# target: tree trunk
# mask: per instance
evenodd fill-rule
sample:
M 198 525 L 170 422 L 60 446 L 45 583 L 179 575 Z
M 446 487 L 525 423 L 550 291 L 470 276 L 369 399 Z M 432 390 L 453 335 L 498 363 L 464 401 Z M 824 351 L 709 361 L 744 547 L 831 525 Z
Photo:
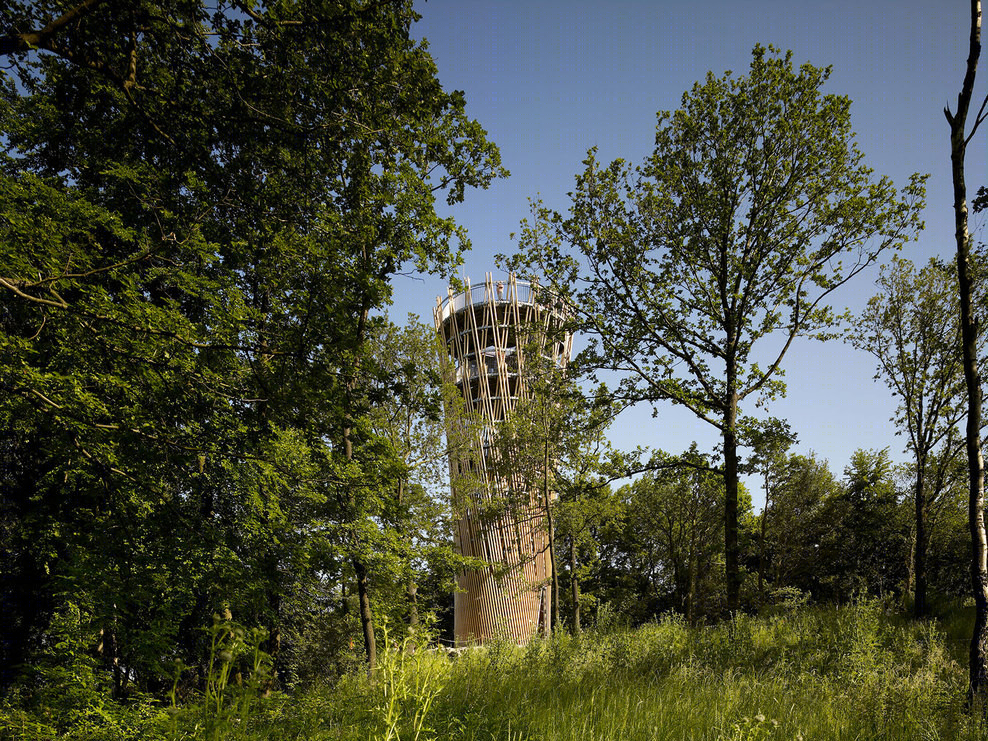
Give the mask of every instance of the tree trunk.
M 928 545 L 927 512 L 927 498 L 925 492 L 925 459 L 917 462 L 917 476 L 915 492 L 915 540 L 913 569 L 914 589 L 914 599 L 913 612 L 914 618 L 919 619 L 926 616 L 928 611 L 927 600 L 927 588 L 926 557 Z
M 688 583 L 687 590 L 686 603 L 687 621 L 690 626 L 696 625 L 696 590 L 697 578 L 696 571 L 698 567 L 698 560 L 695 555 L 695 549 L 691 549 L 688 564 L 688 573 L 687 577 Z
M 768 471 L 766 469 L 765 478 L 765 501 L 761 515 L 760 524 L 759 556 L 758 575 L 758 592 L 760 603 L 765 603 L 764 586 L 765 558 L 765 551 L 767 523 L 767 517 L 770 501 L 770 483 Z
M 280 616 L 282 603 L 282 597 L 280 589 L 271 589 L 268 594 L 268 609 L 270 624 L 265 648 L 272 660 L 272 668 L 271 675 L 265 680 L 264 694 L 267 695 L 278 686 L 279 678 L 283 673 L 285 668 L 285 658 L 281 652 Z M 276 573 L 277 566 L 269 567 L 269 573 Z
M 984 520 L 984 465 L 980 442 L 981 412 L 981 380 L 977 364 L 978 323 L 973 314 L 973 278 L 970 265 L 970 239 L 966 193 L 965 167 L 967 115 L 973 91 L 977 65 L 981 51 L 981 0 L 971 0 L 971 33 L 966 71 L 955 115 L 945 108 L 945 114 L 951 129 L 951 157 L 954 203 L 958 280 L 961 309 L 961 325 L 964 373 L 968 394 L 968 414 L 966 430 L 966 443 L 969 477 L 969 527 L 972 544 L 971 578 L 976 611 L 974 628 L 969 651 L 969 700 L 983 699 L 988 688 L 988 548 Z
M 100 629 L 97 651 L 103 661 L 105 667 L 111 671 L 112 681 L 111 697 L 118 700 L 122 698 L 122 673 L 118 653 L 118 646 L 115 628 L 117 622 L 116 613 L 116 605 L 115 603 L 113 616 L 108 627 Z
M 738 524 L 738 458 L 736 428 L 738 402 L 733 368 L 729 367 L 728 374 L 728 402 L 725 414 L 723 435 L 724 445 L 725 515 L 725 558 L 727 601 L 728 612 L 736 614 L 740 608 L 740 593 L 741 579 L 739 565 Z
M 372 673 L 376 668 L 376 644 L 371 606 L 368 588 L 368 574 L 366 566 L 361 559 L 354 558 L 352 563 L 356 576 L 356 580 L 358 589 L 359 611 L 363 633 L 368 664 L 368 671 Z
M 550 616 L 547 633 L 552 633 L 559 624 L 559 589 L 558 572 L 555 555 L 555 537 L 549 489 L 549 440 L 546 436 L 544 451 L 543 488 L 543 498 L 546 514 L 548 533 L 548 544 L 551 575 Z
M 417 584 L 414 578 L 410 577 L 406 587 L 406 591 L 409 607 L 408 624 L 410 628 L 416 628 L 419 624 L 419 618 L 417 606 Z
M 359 544 L 355 544 L 355 553 L 351 561 L 356 577 L 359 610 L 369 673 L 373 673 L 376 668 L 376 643 L 372 611 L 369 594 L 369 583 L 367 566 L 359 555 Z M 357 376 L 360 368 L 359 357 L 359 349 L 364 345 L 366 324 L 369 314 L 369 301 L 365 298 L 358 317 L 354 340 L 354 345 L 358 352 L 357 359 L 351 369 L 352 376 L 346 381 L 346 394 L 344 414 L 345 421 L 342 433 L 344 453 L 348 464 L 354 460 L 353 441 L 353 420 L 352 415 L 355 404 L 352 397 L 357 385 Z M 348 493 L 347 501 L 349 518 L 357 518 L 355 496 L 352 491 Z M 366 249 L 364 255 L 366 261 Z
M 577 566 L 575 538 L 570 537 L 570 554 L 569 565 L 571 577 L 571 587 L 573 611 L 573 618 L 572 631 L 575 636 L 581 633 L 580 596 L 579 583 L 576 570 Z
M 359 611 L 369 672 L 373 673 L 376 667 L 376 644 L 373 620 L 369 594 L 369 580 L 366 565 L 359 556 L 354 555 L 351 561 L 356 577 Z M 348 462 L 353 460 L 353 449 L 351 435 L 352 428 L 348 425 L 344 430 L 343 434 L 345 455 Z M 350 509 L 350 516 L 355 516 L 355 502 L 352 492 L 348 499 L 348 505 Z
M 910 551 L 908 557 L 906 581 L 902 597 L 902 607 L 903 613 L 909 609 L 908 600 L 913 593 L 914 589 L 914 577 L 916 544 L 916 533 L 915 522 L 910 526 Z
M 409 573 L 406 585 L 406 595 L 408 607 L 408 628 L 416 628 L 419 623 L 417 604 L 417 585 L 409 563 Z M 398 523 L 396 527 L 397 534 L 407 546 L 410 552 L 412 546 L 411 537 L 401 518 L 404 512 L 406 483 L 404 478 L 400 478 L 398 482 L 397 494 L 398 516 Z

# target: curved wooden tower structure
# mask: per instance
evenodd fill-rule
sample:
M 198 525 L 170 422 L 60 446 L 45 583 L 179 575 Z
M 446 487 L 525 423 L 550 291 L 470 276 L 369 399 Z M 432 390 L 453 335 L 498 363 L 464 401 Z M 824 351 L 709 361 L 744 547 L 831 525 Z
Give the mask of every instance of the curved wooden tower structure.
M 506 281 L 494 281 L 488 272 L 484 284 L 455 293 L 451 287 L 446 298 L 438 297 L 434 313 L 435 323 L 447 349 L 446 376 L 461 392 L 465 413 L 448 414 L 450 437 L 466 444 L 451 446 L 450 460 L 453 501 L 460 518 L 454 533 L 455 546 L 462 555 L 481 558 L 489 564 L 486 569 L 465 571 L 457 576 L 459 589 L 454 598 L 454 631 L 457 644 L 481 642 L 497 636 L 506 636 L 523 643 L 548 624 L 550 568 L 546 512 L 536 491 L 504 514 L 492 516 L 485 506 L 507 496 L 508 483 L 493 474 L 491 442 L 496 423 L 508 415 L 520 399 L 528 395 L 525 374 L 525 353 L 537 352 L 560 367 L 569 362 L 573 335 L 561 332 L 564 315 L 547 290 L 510 275 Z

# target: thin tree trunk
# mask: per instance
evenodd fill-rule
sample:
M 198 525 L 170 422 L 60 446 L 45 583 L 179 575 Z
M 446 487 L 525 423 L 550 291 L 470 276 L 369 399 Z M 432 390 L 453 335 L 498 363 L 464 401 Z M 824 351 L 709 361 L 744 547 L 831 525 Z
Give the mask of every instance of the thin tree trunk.
M 914 618 L 919 619 L 926 616 L 928 610 L 927 601 L 927 587 L 926 558 L 928 546 L 927 513 L 927 499 L 925 491 L 925 456 L 917 465 L 917 476 L 915 492 L 915 540 L 913 569 L 914 589 Z
M 577 567 L 575 538 L 571 536 L 570 541 L 570 554 L 569 565 L 571 577 L 571 587 L 573 611 L 573 622 L 572 627 L 574 635 L 581 634 L 580 594 L 578 576 L 576 571 Z
M 548 533 L 548 542 L 551 577 L 550 616 L 548 633 L 552 633 L 559 624 L 559 591 L 558 572 L 555 555 L 555 536 L 549 489 L 549 440 L 546 436 L 544 449 L 543 490 L 543 498 L 546 514 Z
M 264 693 L 267 695 L 278 686 L 278 681 L 284 670 L 284 658 L 281 652 L 280 614 L 282 602 L 282 597 L 280 589 L 271 589 L 268 594 L 268 602 L 269 614 L 271 622 L 266 643 L 266 650 L 272 660 L 272 669 L 271 674 L 265 681 Z M 278 567 L 269 567 L 275 574 Z
M 767 516 L 770 503 L 770 484 L 768 471 L 766 469 L 765 478 L 765 501 L 761 515 L 760 524 L 759 556 L 758 577 L 758 592 L 760 601 L 764 603 L 765 599 L 764 590 L 765 550 L 767 525 Z
M 368 571 L 366 565 L 358 555 L 354 555 L 351 560 L 356 577 L 359 610 L 369 673 L 373 673 L 376 668 L 376 643 L 372 611 L 370 601 Z M 346 422 L 343 431 L 343 440 L 345 457 L 348 463 L 353 462 L 352 418 L 353 401 L 351 396 L 356 386 L 356 375 L 359 369 L 359 360 L 352 370 L 353 376 L 347 383 L 345 418 Z M 363 345 L 365 328 L 369 312 L 366 300 L 358 319 L 355 337 L 355 346 L 359 349 Z M 348 499 L 349 517 L 356 517 L 356 504 L 353 492 L 349 492 Z
M 913 594 L 914 588 L 915 553 L 916 553 L 916 528 L 914 522 L 910 528 L 910 551 L 908 557 L 906 581 L 902 597 L 902 609 L 905 613 L 909 608 L 908 601 Z
M 675 579 L 677 590 L 681 593 L 680 600 L 683 607 L 687 622 L 691 626 L 695 624 L 696 620 L 695 598 L 696 594 L 696 570 L 698 566 L 698 552 L 697 517 L 694 511 L 688 527 L 689 534 L 686 545 L 686 553 L 683 559 L 673 555 L 672 561 L 677 564 L 682 561 L 684 565 L 685 577 L 683 584 L 682 577 L 677 573 Z M 679 567 L 675 565 L 674 570 L 678 572 Z
M 366 565 L 361 558 L 355 555 L 350 559 L 355 572 L 358 598 L 358 609 L 360 617 L 369 672 L 373 673 L 376 668 L 376 643 L 371 605 L 369 594 L 369 584 L 368 571 Z M 347 427 L 344 431 L 344 444 L 346 459 L 351 462 L 353 458 L 352 440 L 350 436 L 351 428 Z M 355 507 L 354 497 L 351 492 L 348 502 L 352 511 Z
M 122 673 L 119 660 L 118 649 L 115 627 L 117 621 L 116 616 L 116 606 L 115 603 L 113 616 L 108 627 L 100 629 L 97 652 L 101 657 L 106 668 L 111 671 L 112 681 L 111 698 L 116 699 L 122 698 Z
M 698 567 L 698 560 L 695 555 L 695 545 L 691 550 L 688 562 L 688 582 L 686 603 L 687 621 L 690 626 L 696 625 L 696 590 L 697 578 L 696 571 Z
M 409 573 L 406 585 L 406 595 L 408 607 L 408 628 L 416 628 L 419 623 L 417 604 L 417 585 L 414 578 L 414 574 L 411 570 L 411 564 L 409 564 Z M 405 478 L 400 478 L 398 482 L 397 494 L 398 516 L 397 533 L 410 551 L 412 546 L 409 529 L 404 526 L 401 518 L 404 511 L 406 486 Z M 406 427 L 406 436 L 409 435 Z
M 725 488 L 725 558 L 727 601 L 728 610 L 732 615 L 740 610 L 740 593 L 741 579 L 739 565 L 738 520 L 738 458 L 736 428 L 737 412 L 737 395 L 733 370 L 729 365 L 728 376 L 728 389 L 729 397 L 725 415 L 723 435 L 725 464 L 724 468 Z
M 368 571 L 366 565 L 361 558 L 356 555 L 352 557 L 351 562 L 355 572 L 358 597 L 358 608 L 360 617 L 369 672 L 373 673 L 376 668 L 376 643 L 371 605 L 369 594 L 369 584 Z M 344 430 L 344 448 L 347 461 L 353 461 L 353 452 L 351 436 L 351 428 L 347 426 Z M 351 492 L 349 499 L 351 511 L 355 506 L 354 498 Z
M 410 577 L 406 589 L 406 593 L 408 601 L 409 609 L 408 623 L 410 628 L 416 628 L 419 624 L 419 618 L 417 606 L 417 585 L 414 578 Z
M 968 394 L 968 416 L 966 430 L 966 443 L 969 477 L 969 527 L 972 544 L 971 578 L 976 611 L 974 628 L 969 651 L 969 699 L 984 698 L 988 684 L 988 548 L 984 520 L 984 465 L 980 442 L 981 412 L 981 380 L 977 362 L 977 352 L 979 328 L 972 308 L 973 286 L 970 264 L 970 241 L 965 173 L 966 125 L 981 48 L 981 0 L 971 0 L 971 31 L 966 71 L 955 115 L 945 108 L 944 112 L 951 129 L 951 160 L 954 197 L 955 227 L 964 373 Z
M 376 642 L 374 630 L 373 619 L 368 586 L 369 580 L 366 566 L 361 559 L 353 558 L 352 563 L 356 576 L 358 590 L 359 610 L 368 662 L 368 671 L 373 673 L 376 668 Z

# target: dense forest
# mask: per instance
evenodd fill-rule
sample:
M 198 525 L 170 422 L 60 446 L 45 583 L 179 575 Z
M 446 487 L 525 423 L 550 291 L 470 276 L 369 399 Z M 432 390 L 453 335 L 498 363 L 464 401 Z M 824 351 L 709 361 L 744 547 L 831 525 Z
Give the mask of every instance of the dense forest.
M 983 691 L 985 645 L 963 677 L 973 604 L 986 613 L 972 562 L 980 459 L 980 379 L 972 368 L 985 352 L 973 316 L 988 310 L 980 278 L 984 247 L 962 232 L 969 291 L 949 260 L 916 265 L 892 253 L 921 230 L 923 176 L 898 186 L 871 171 L 854 143 L 847 98 L 822 92 L 830 69 L 795 65 L 787 52 L 756 46 L 747 75 L 709 76 L 684 95 L 681 110 L 660 115 L 654 150 L 639 166 L 587 157 L 565 214 L 536 203 L 502 269 L 541 280 L 564 305 L 584 348 L 568 369 L 532 367 L 532 393 L 494 435 L 503 476 L 551 489 L 552 610 L 545 633 L 525 648 L 500 643 L 457 659 L 419 648 L 448 645 L 455 574 L 479 566 L 453 548 L 449 461 L 455 428 L 469 418 L 442 367 L 448 360 L 431 323 L 389 316 L 395 276 L 408 271 L 452 283 L 469 237 L 446 211 L 508 173 L 462 92 L 444 90 L 426 46 L 412 37 L 416 14 L 408 0 L 219 0 L 17 2 L 1 10 L 0 132 L 0 738 L 137 738 L 540 738 L 559 713 L 599 723 L 587 685 L 613 686 L 608 729 L 575 728 L 561 737 L 657 737 L 764 738 L 807 728 L 809 710 L 724 715 L 713 696 L 745 698 L 747 672 L 766 684 L 744 703 L 774 703 L 782 681 L 831 703 L 819 737 L 866 722 L 841 710 L 840 683 L 874 692 L 889 724 L 872 735 L 910 733 L 909 703 L 943 716 L 944 737 L 977 738 L 960 702 Z M 869 351 L 898 408 L 894 422 L 911 462 L 898 466 L 885 443 L 836 462 L 799 450 L 799 430 L 769 415 L 791 343 L 809 336 Z M 715 450 L 615 450 L 607 432 L 629 405 L 683 405 L 721 439 Z M 629 720 L 638 676 L 669 676 L 708 702 L 713 721 Z M 831 306 L 846 283 L 876 277 L 874 296 L 858 316 L 840 319 Z M 542 709 L 522 718 L 492 697 L 514 698 L 527 684 Z M 947 117 L 963 137 L 970 91 L 967 104 Z M 971 209 L 988 206 L 983 188 Z

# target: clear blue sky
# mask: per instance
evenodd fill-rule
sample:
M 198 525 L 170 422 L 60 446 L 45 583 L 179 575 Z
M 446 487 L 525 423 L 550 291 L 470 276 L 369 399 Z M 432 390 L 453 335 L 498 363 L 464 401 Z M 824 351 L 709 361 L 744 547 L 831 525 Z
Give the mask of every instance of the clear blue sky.
M 683 92 L 710 70 L 719 75 L 729 69 L 745 75 L 755 43 L 793 50 L 795 62 L 834 67 L 825 92 L 850 96 L 857 141 L 870 167 L 903 186 L 911 172 L 929 173 L 925 233 L 903 253 L 918 263 L 933 255 L 951 256 L 954 245 L 948 131 L 942 108 L 956 102 L 967 54 L 968 0 L 819 0 L 815 3 L 792 0 L 570 2 L 450 0 L 428 0 L 415 5 L 423 19 L 412 29 L 416 38 L 427 38 L 445 88 L 465 90 L 469 114 L 484 125 L 512 175 L 483 192 L 473 192 L 451 212 L 468 230 L 473 246 L 462 271 L 476 282 L 494 267 L 494 255 L 515 250 L 511 235 L 528 212 L 528 199 L 539 197 L 562 212 L 588 147 L 597 146 L 601 162 L 621 157 L 636 163 L 651 150 L 656 110 L 676 110 Z M 895 460 L 907 460 L 890 419 L 896 405 L 883 382 L 875 382 L 872 358 L 837 341 L 822 344 L 806 340 L 792 347 L 785 363 L 788 396 L 770 405 L 769 414 L 787 419 L 799 435 L 798 452 L 816 451 L 839 477 L 855 448 L 889 448 Z M 647 445 L 678 453 L 695 440 L 708 451 L 718 441 L 714 430 L 686 412 L 661 404 L 654 419 L 649 408 L 622 416 L 612 436 L 619 446 Z M 436 295 L 446 292 L 442 278 L 398 277 L 392 316 L 399 321 L 410 311 L 429 321 Z M 858 310 L 873 292 L 877 268 L 858 277 L 834 298 L 835 308 Z M 969 190 L 988 183 L 987 126 L 968 150 Z M 988 53 L 981 61 L 978 89 L 983 97 L 988 71 Z M 984 221 L 974 223 L 985 239 Z

